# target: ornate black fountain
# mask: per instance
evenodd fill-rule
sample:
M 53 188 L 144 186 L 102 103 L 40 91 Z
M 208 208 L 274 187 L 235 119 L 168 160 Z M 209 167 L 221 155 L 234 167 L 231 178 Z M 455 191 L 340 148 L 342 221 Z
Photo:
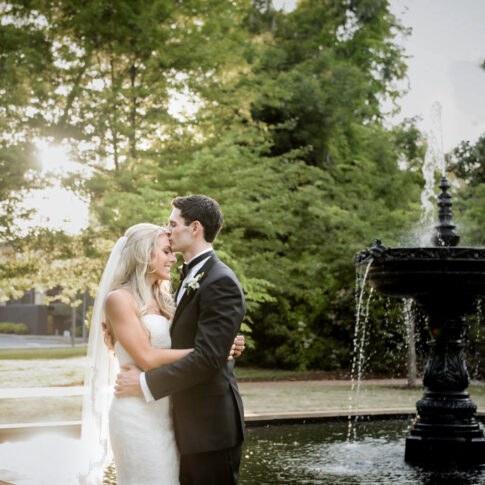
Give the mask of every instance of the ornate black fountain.
M 422 381 L 427 388 L 422 399 L 417 402 L 417 416 L 406 441 L 405 460 L 412 464 L 426 464 L 442 466 L 485 463 L 485 437 L 475 417 L 477 407 L 470 398 L 466 389 L 469 383 L 469 377 L 464 358 L 462 338 L 466 328 L 466 314 L 470 313 L 477 298 L 485 295 L 485 248 L 457 247 L 460 237 L 454 231 L 455 227 L 452 222 L 451 196 L 448 192 L 450 186 L 445 176 L 440 181 L 439 210 L 439 221 L 432 239 L 433 247 L 384 247 L 378 239 L 374 245 L 356 254 L 355 261 L 357 266 L 368 268 L 368 283 L 384 296 L 414 299 L 425 312 L 431 337 L 429 344 L 430 353 Z

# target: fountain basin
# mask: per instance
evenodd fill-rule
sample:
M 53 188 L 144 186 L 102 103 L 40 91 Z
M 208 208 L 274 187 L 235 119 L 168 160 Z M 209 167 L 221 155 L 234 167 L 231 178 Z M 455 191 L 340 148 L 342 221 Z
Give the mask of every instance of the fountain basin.
M 392 297 L 413 298 L 428 297 L 432 295 L 438 295 L 443 302 L 443 295 L 452 295 L 456 303 L 456 296 L 464 297 L 468 301 L 485 294 L 485 248 L 463 247 L 402 247 L 392 248 L 383 246 L 377 239 L 373 246 L 358 253 L 355 257 L 356 267 L 365 267 L 370 264 L 367 279 L 370 285 L 383 295 Z

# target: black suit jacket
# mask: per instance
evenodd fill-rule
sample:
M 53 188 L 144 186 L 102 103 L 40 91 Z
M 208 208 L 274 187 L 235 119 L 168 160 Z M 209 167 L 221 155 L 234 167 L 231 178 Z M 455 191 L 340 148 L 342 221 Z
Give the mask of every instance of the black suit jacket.
M 155 400 L 171 395 L 175 434 L 178 446 L 181 454 L 190 454 L 230 448 L 240 443 L 244 438 L 244 416 L 242 402 L 233 370 L 235 362 L 226 360 L 245 313 L 245 302 L 243 293 L 235 274 L 213 253 L 210 258 L 196 274 L 204 273 L 199 281 L 200 287 L 195 290 L 186 289 L 174 316 L 171 329 L 172 348 L 195 348 L 189 355 L 173 363 L 147 372 L 146 377 L 147 384 Z

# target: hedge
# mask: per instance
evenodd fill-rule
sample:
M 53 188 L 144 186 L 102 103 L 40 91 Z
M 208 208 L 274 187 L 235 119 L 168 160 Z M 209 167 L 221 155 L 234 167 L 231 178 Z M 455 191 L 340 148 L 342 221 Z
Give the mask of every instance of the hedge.
M 29 327 L 25 324 L 23 323 L 1 322 L 0 323 L 0 333 L 13 334 L 26 334 L 30 333 Z

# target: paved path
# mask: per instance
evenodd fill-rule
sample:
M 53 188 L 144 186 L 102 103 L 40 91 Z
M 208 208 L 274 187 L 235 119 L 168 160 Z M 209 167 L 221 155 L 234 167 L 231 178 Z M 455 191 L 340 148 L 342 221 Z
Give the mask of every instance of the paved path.
M 343 388 L 343 392 L 348 392 L 348 389 L 351 385 L 350 381 L 340 380 L 287 381 L 280 380 L 278 381 L 261 381 L 257 382 L 243 381 L 238 384 L 241 392 L 243 396 L 258 396 L 260 400 L 266 401 L 272 396 L 279 395 L 281 393 L 287 393 L 287 400 L 283 400 L 283 407 L 287 408 L 292 406 L 288 398 L 298 396 L 303 399 L 302 391 L 314 390 L 321 391 L 324 389 Z M 52 397 L 75 396 L 84 394 L 84 386 L 44 386 L 42 387 L 24 387 L 0 388 L 0 399 L 39 397 Z M 382 380 L 373 380 L 365 381 L 365 385 L 393 386 L 397 386 L 406 384 L 406 379 L 384 379 Z M 325 403 L 320 401 L 320 407 L 325 407 Z M 324 396 L 318 396 L 319 399 Z
M 351 385 L 349 381 L 334 381 L 330 380 L 308 381 L 246 382 L 240 382 L 239 385 L 247 417 L 259 415 L 277 415 L 289 413 L 306 413 L 310 416 L 314 413 L 334 414 L 339 415 L 343 413 L 373 410 L 381 410 L 387 413 L 392 410 L 415 412 L 415 402 L 421 398 L 423 393 L 422 389 L 410 390 L 404 387 L 405 380 L 398 380 L 389 379 L 364 381 L 359 393 L 350 392 Z M 0 399 L 26 399 L 25 406 L 41 406 L 46 403 L 45 399 L 54 398 L 70 398 L 81 397 L 84 391 L 84 386 L 46 386 L 42 387 L 5 387 L 0 390 Z M 471 397 L 477 405 L 480 412 L 485 411 L 485 396 L 483 392 L 472 392 Z M 78 419 L 78 415 L 73 415 L 72 419 Z
M 59 348 L 71 346 L 71 342 L 70 337 L 57 336 L 53 335 L 46 336 L 36 335 L 22 335 L 0 334 L 0 349 L 15 349 L 38 348 L 50 348 L 55 347 Z M 82 341 L 80 338 L 76 338 L 76 346 L 87 345 L 87 343 Z

